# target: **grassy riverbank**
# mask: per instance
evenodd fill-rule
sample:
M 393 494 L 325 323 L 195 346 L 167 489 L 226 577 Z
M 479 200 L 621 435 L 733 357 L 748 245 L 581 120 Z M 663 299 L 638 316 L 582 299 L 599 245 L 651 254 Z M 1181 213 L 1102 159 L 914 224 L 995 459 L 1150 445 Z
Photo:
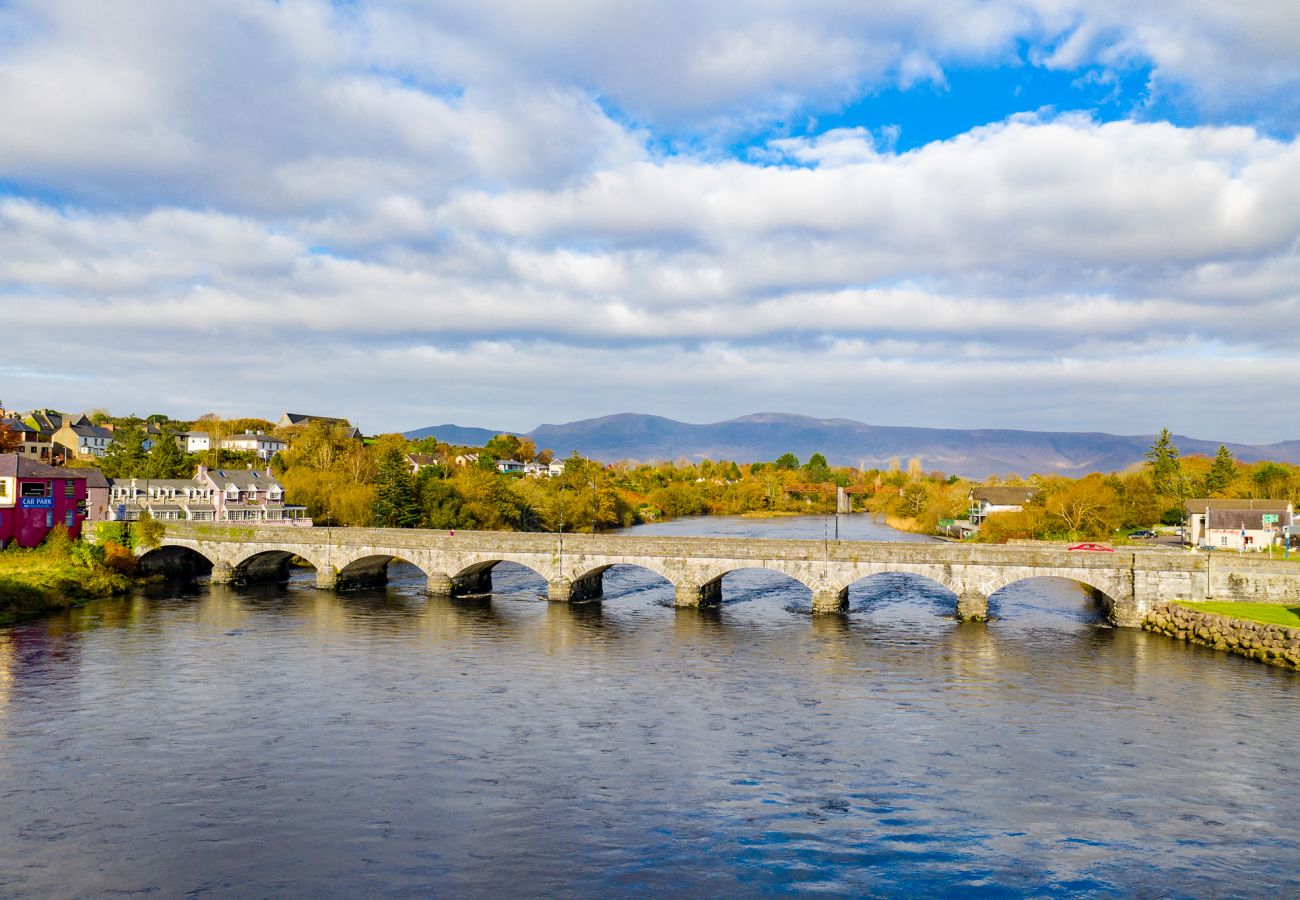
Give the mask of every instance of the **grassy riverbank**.
M 129 551 L 114 552 L 98 546 L 72 541 L 65 535 L 53 537 L 36 549 L 10 548 L 0 552 L 0 626 L 77 605 L 88 600 L 129 592 L 133 581 L 124 571 L 134 565 L 134 558 L 122 559 L 122 553 L 129 557 Z
M 1287 606 L 1278 604 L 1206 601 L 1208 602 L 1180 602 L 1179 605 L 1200 612 L 1211 613 L 1241 620 L 1273 625 L 1280 625 L 1300 629 L 1300 606 Z

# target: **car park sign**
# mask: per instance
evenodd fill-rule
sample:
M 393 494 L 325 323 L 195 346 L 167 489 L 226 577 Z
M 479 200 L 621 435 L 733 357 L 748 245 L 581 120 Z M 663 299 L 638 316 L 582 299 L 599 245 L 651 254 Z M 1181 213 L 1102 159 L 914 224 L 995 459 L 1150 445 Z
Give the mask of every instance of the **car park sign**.
M 54 505 L 54 498 L 50 497 L 24 497 L 20 499 L 20 508 L 27 509 L 53 509 Z

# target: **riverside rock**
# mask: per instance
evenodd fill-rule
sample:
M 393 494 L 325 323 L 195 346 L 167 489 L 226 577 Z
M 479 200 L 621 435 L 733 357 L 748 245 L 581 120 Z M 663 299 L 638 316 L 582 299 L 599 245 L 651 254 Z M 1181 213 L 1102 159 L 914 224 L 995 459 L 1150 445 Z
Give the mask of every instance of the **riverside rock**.
M 1284 626 L 1242 621 L 1226 616 L 1193 610 L 1174 603 L 1161 603 L 1152 608 L 1142 624 L 1144 630 L 1160 633 L 1175 639 L 1230 652 L 1281 667 L 1300 671 L 1300 629 Z

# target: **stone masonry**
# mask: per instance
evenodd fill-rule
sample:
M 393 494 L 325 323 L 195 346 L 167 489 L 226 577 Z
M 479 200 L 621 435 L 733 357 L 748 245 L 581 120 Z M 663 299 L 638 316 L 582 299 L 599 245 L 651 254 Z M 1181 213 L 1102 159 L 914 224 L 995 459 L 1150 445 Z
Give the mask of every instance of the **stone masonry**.
M 964 620 L 986 619 L 989 596 L 1004 586 L 1029 578 L 1051 576 L 1072 579 L 1093 590 L 1115 624 L 1138 628 L 1158 601 L 1179 599 L 1300 600 L 1300 565 L 1236 556 L 1206 560 L 1207 555 L 1153 550 L 1091 553 L 1032 546 L 999 546 L 943 543 L 852 542 L 490 532 L 441 532 L 407 529 L 318 528 L 295 530 L 182 523 L 167 526 L 164 548 L 185 547 L 210 561 L 214 583 L 282 578 L 289 560 L 297 557 L 316 568 L 318 587 L 331 588 L 383 583 L 389 562 L 400 558 L 425 572 L 430 593 L 459 595 L 491 592 L 491 568 L 507 560 L 531 568 L 547 580 L 549 598 L 560 603 L 594 600 L 602 595 L 602 574 L 613 565 L 635 565 L 660 574 L 673 585 L 679 606 L 718 604 L 723 576 L 738 569 L 759 568 L 783 573 L 810 588 L 814 613 L 835 613 L 846 608 L 848 587 L 859 579 L 883 573 L 906 573 L 928 578 L 956 594 L 956 615 Z

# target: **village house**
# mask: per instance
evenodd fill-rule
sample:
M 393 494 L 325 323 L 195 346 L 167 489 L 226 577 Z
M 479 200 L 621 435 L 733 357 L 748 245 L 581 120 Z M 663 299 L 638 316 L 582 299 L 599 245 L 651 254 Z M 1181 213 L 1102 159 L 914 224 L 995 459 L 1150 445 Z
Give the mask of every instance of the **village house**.
M 209 451 L 211 447 L 209 432 L 204 431 L 188 431 L 176 436 L 175 441 L 186 454 L 195 454 Z
M 435 456 L 424 454 L 409 453 L 405 455 L 405 460 L 412 475 L 417 475 L 423 470 L 441 465 L 440 460 Z
M 1187 519 L 1185 541 L 1194 547 L 1239 550 L 1265 550 L 1274 543 L 1282 541 L 1287 530 L 1295 524 L 1294 510 L 1290 502 L 1275 500 L 1245 499 L 1193 499 L 1186 501 L 1185 511 Z
M 95 425 L 84 415 L 75 419 L 64 417 L 60 428 L 53 433 L 52 440 L 54 445 L 63 449 L 69 458 L 103 458 L 113 437 L 113 430 Z
M 535 478 L 550 477 L 550 466 L 536 462 L 524 463 L 523 472 L 526 478 Z
M 453 459 L 454 466 L 461 467 L 475 465 L 478 463 L 479 455 L 475 453 L 466 453 L 457 455 Z
M 558 477 L 563 475 L 565 471 L 565 462 L 562 460 L 553 460 L 548 467 L 549 475 L 552 477 Z
M 495 464 L 496 469 L 501 473 L 510 474 L 522 474 L 525 470 L 525 464 L 515 460 L 498 460 Z
M 224 449 L 254 453 L 262 460 L 269 461 L 275 454 L 284 450 L 288 447 L 287 441 L 260 432 L 235 435 L 221 440 L 219 445 Z
M 16 417 L 2 419 L 2 424 L 19 437 L 20 442 L 18 446 L 14 448 L 14 452 L 48 464 L 54 464 L 53 442 L 37 428 Z
M 26 548 L 38 546 L 55 526 L 65 526 L 72 537 L 80 537 L 82 524 L 86 516 L 86 477 L 77 471 L 50 466 L 17 453 L 0 454 L 0 547 L 6 547 L 13 543 Z
M 314 423 L 324 423 L 335 426 L 342 426 L 348 429 L 346 437 L 361 441 L 362 435 L 359 429 L 352 425 L 347 419 L 285 412 L 277 423 L 277 428 L 286 429 L 299 429 Z
M 100 468 L 88 467 L 90 468 L 65 468 L 60 471 L 83 477 L 86 482 L 86 511 L 85 522 L 97 522 L 110 520 L 110 492 L 109 481 Z
M 980 525 L 989 515 L 1006 512 L 1019 512 L 1037 496 L 1037 489 L 1028 487 L 985 486 L 972 488 L 969 493 L 969 520 L 972 525 Z
M 114 520 L 136 521 L 146 510 L 153 518 L 165 521 L 242 522 L 260 525 L 287 525 L 307 527 L 312 524 L 305 507 L 286 504 L 283 488 L 269 471 L 214 469 L 201 466 L 193 479 L 110 479 L 110 513 Z

